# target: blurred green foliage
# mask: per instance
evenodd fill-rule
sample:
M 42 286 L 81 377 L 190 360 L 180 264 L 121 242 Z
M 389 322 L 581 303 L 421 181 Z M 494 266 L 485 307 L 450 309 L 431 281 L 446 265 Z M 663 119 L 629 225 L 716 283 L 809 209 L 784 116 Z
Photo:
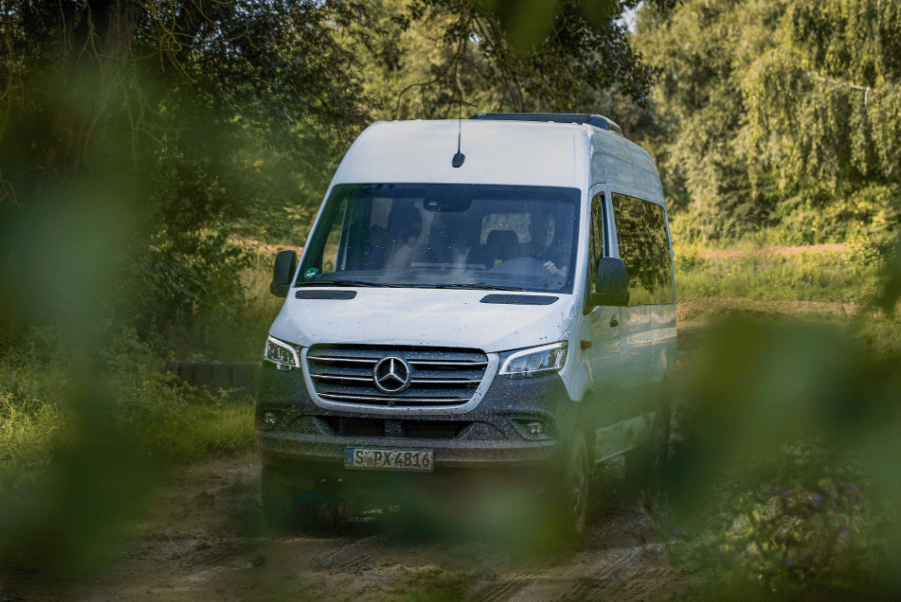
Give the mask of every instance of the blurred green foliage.
M 160 373 L 166 357 L 254 357 L 279 303 L 265 294 L 271 253 L 252 251 L 245 239 L 300 246 L 335 166 L 358 130 L 373 119 L 451 117 L 492 110 L 601 112 L 615 119 L 659 160 L 678 244 L 733 239 L 763 230 L 772 243 L 859 242 L 851 255 L 750 258 L 731 263 L 702 258 L 699 248 L 683 247 L 676 258 L 681 293 L 769 298 L 873 301 L 885 317 L 864 311 L 829 328 L 793 320 L 740 322 L 709 330 L 680 387 L 684 429 L 664 476 L 658 517 L 673 559 L 698 581 L 692 596 L 715 598 L 898 597 L 898 505 L 899 355 L 901 332 L 893 311 L 901 295 L 901 255 L 888 252 L 898 226 L 898 0 L 844 2 L 693 0 L 644 2 L 633 37 L 619 17 L 638 0 L 402 0 L 264 1 L 0 0 L 0 281 L 0 554 L 33 567 L 82 567 L 93 564 L 126 521 L 138 516 L 162 465 L 251 445 L 252 406 L 187 387 Z
M 658 518 L 674 562 L 694 575 L 693 597 L 701 599 L 845 599 L 862 596 L 871 599 L 894 599 L 899 589 L 897 551 L 901 543 L 897 443 L 901 430 L 901 346 L 876 351 L 852 337 L 867 319 L 838 326 L 769 317 L 731 320 L 709 331 L 682 383 L 684 441 L 677 443 L 667 471 L 662 476 L 666 498 Z
M 225 392 L 215 394 L 191 387 L 168 375 L 133 364 L 147 354 L 130 331 L 116 336 L 102 353 L 104 363 L 89 373 L 72 370 L 73 357 L 54 343 L 48 346 L 41 331 L 29 333 L 23 342 L 0 355 L 0 504 L 5 509 L 0 518 L 0 566 L 17 565 L 31 570 L 76 571 L 98 565 L 110 545 L 119 539 L 122 527 L 141 516 L 162 469 L 167 463 L 192 461 L 215 454 L 241 452 L 253 444 L 253 403 L 247 399 L 230 399 Z
M 102 388 L 103 403 L 91 401 L 86 406 L 72 407 L 71 396 L 81 377 L 73 375 L 67 364 L 68 355 L 57 346 L 48 347 L 41 341 L 43 332 L 30 332 L 21 344 L 5 352 L 0 361 L 0 494 L 9 492 L 9 488 L 35 476 L 28 469 L 46 465 L 56 452 L 78 436 L 77 422 L 82 411 L 95 412 L 128 432 L 137 446 L 160 460 L 182 462 L 196 459 L 216 453 L 243 450 L 253 442 L 252 404 L 247 399 L 235 398 L 227 391 L 213 392 L 193 387 L 141 361 L 158 361 L 151 349 L 137 340 L 136 333 L 130 329 L 117 332 L 113 329 L 108 346 L 101 349 L 102 364 L 95 366 L 95 375 Z
M 866 283 L 856 314 L 782 314 L 750 309 L 719 313 L 701 337 L 689 339 L 697 346 L 678 386 L 681 401 L 681 431 L 661 481 L 656 517 L 673 563 L 691 575 L 691 585 L 681 591 L 682 596 L 697 600 L 896 599 L 901 587 L 898 552 L 901 547 L 901 496 L 897 443 L 901 434 L 901 331 L 895 309 L 901 294 L 901 272 L 893 261 L 886 263 L 864 254 L 816 253 L 782 256 L 748 254 L 738 258 L 700 259 L 698 249 L 681 249 L 676 269 L 724 281 L 717 294 L 730 295 L 744 270 L 748 274 L 745 295 L 760 298 L 802 298 L 816 287 L 793 286 L 789 273 L 765 282 L 755 270 L 777 277 L 776 270 L 798 271 L 815 259 L 820 275 L 851 272 L 851 279 L 839 283 L 832 300 L 844 301 L 855 289 L 853 272 Z M 730 264 L 736 270 L 729 276 L 722 272 Z
M 672 562 L 695 575 L 693 587 L 689 589 L 691 599 L 761 599 L 846 599 L 857 596 L 890 599 L 895 586 L 891 572 L 897 566 L 891 556 L 897 545 L 896 533 L 897 508 L 885 506 L 865 471 L 815 441 L 786 446 L 764 458 L 749 458 L 725 473 L 705 504 L 692 512 L 691 517 L 662 519 L 671 542 L 669 546 Z

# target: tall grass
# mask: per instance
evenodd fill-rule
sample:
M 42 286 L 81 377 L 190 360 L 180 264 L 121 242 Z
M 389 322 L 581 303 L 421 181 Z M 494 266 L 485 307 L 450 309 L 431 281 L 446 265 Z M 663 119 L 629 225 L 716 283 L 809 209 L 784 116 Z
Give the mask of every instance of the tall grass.
M 212 392 L 188 386 L 162 371 L 168 359 L 259 360 L 268 329 L 283 300 L 269 295 L 271 257 L 259 257 L 241 276 L 246 302 L 232 314 L 178 330 L 174 327 L 150 341 L 141 340 L 135 330 L 123 324 L 105 324 L 92 364 L 95 373 L 90 375 L 111 402 L 107 413 L 113 417 L 114 427 L 127 433 L 133 442 L 151 456 L 166 462 L 189 462 L 221 453 L 245 451 L 253 446 L 253 401 L 249 396 L 237 399 L 229 392 Z M 71 439 L 78 414 L 77 400 L 69 381 L 75 377 L 66 364 L 66 354 L 50 329 L 33 329 L 26 338 L 0 346 L 0 491 L 6 490 L 39 473 Z
M 873 296 L 879 288 L 879 270 L 856 249 L 840 250 L 815 250 L 790 253 L 760 252 L 736 252 L 732 256 L 712 255 L 704 246 L 674 246 L 677 289 L 680 297 L 735 297 L 771 301 L 809 301 L 860 302 Z
M 109 412 L 114 428 L 127 434 L 136 446 L 162 462 L 188 462 L 217 454 L 244 451 L 253 445 L 253 402 L 248 398 L 232 400 L 225 393 L 215 394 L 188 386 L 160 373 L 131 376 L 121 373 L 108 376 L 104 384 L 113 402 Z M 28 370 L 26 374 L 18 373 L 22 368 L 0 363 L 0 492 L 41 472 L 59 450 L 71 442 L 79 417 L 65 385 L 49 388 L 42 386 L 40 381 L 49 380 L 64 383 L 68 373 L 61 369 Z M 20 389 L 36 389 L 41 391 L 41 397 L 18 394 L 8 388 L 8 382 L 18 380 Z
M 59 440 L 64 434 L 65 423 L 58 407 L 52 404 L 41 404 L 32 409 L 19 407 L 9 393 L 0 394 L 0 491 L 10 486 L 27 473 L 46 464 Z

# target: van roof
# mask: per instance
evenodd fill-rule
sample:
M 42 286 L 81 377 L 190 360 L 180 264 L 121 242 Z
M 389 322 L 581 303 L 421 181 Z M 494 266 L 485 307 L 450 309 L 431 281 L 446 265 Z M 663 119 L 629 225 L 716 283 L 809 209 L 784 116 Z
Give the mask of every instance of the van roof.
M 480 113 L 471 116 L 470 119 L 479 120 L 494 120 L 525 121 L 588 124 L 603 130 L 611 131 L 623 136 L 620 126 L 605 116 L 593 114 L 535 113 Z
M 335 174 L 334 183 L 395 182 L 501 184 L 574 187 L 582 188 L 589 179 L 588 166 L 592 151 L 610 153 L 656 175 L 656 170 L 650 156 L 641 148 L 618 135 L 586 124 L 507 120 L 477 120 L 428 120 L 378 122 L 366 129 L 352 145 Z M 459 169 L 452 166 L 452 159 L 457 151 L 458 132 L 465 161 Z

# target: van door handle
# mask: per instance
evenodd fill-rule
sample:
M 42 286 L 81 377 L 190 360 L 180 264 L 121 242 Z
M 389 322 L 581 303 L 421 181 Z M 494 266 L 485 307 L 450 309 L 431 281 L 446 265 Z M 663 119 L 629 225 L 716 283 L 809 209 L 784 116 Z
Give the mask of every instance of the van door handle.
M 610 325 L 611 327 L 615 327 L 619 325 L 618 317 L 614 316 L 611 318 Z

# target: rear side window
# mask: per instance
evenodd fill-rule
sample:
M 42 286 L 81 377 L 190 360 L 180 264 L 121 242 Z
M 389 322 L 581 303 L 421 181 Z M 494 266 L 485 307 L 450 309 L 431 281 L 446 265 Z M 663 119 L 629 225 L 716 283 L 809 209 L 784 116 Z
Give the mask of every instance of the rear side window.
M 612 193 L 612 203 L 617 233 L 619 253 L 626 265 L 629 278 L 630 305 L 667 304 L 674 303 L 673 272 L 665 211 L 662 206 L 618 193 Z
M 604 238 L 604 193 L 599 193 L 593 197 L 592 204 L 592 211 L 590 227 L 590 250 L 591 260 L 589 272 L 589 291 L 596 291 L 597 287 L 597 268 L 599 258 L 605 255 Z

